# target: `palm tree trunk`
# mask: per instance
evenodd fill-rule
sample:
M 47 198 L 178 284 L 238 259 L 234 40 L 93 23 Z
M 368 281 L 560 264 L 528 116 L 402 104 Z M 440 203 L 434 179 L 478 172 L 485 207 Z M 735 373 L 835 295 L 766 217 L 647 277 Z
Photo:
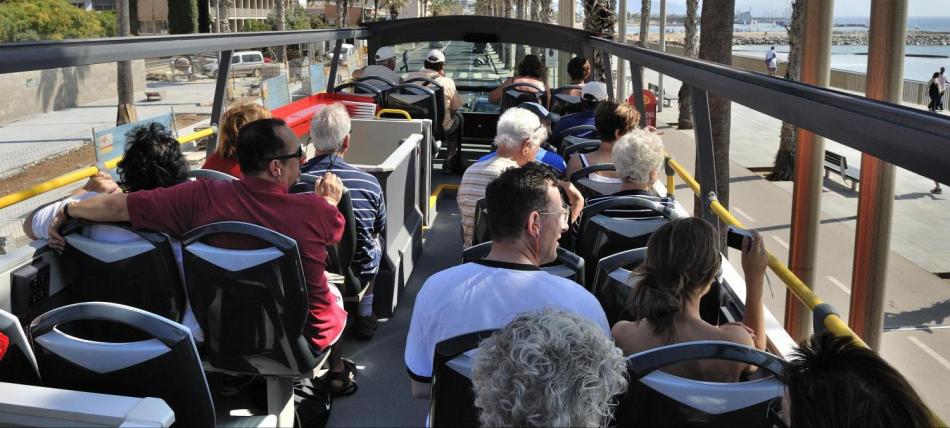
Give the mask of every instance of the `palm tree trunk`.
M 772 171 L 767 178 L 774 181 L 784 180 L 782 181 L 793 180 L 795 168 L 795 156 L 797 145 L 797 131 L 795 125 L 783 121 L 780 137 L 780 145 L 776 155 Z M 789 36 L 790 51 L 787 66 L 786 79 L 798 81 L 800 73 L 801 51 L 801 31 L 804 17 L 803 8 L 804 0 L 793 1 L 791 22 L 787 29 Z
M 703 2 L 701 16 L 699 58 L 731 66 L 732 52 L 734 12 L 735 0 L 722 0 L 717 2 L 707 1 Z M 717 183 L 716 191 L 719 202 L 728 209 L 730 179 L 729 156 L 731 112 L 731 101 L 721 96 L 709 94 L 709 110 L 711 121 L 715 174 Z M 722 249 L 725 249 L 726 237 L 726 222 L 720 222 L 720 242 Z M 701 209 L 700 204 L 696 204 L 696 209 Z
M 286 0 L 275 0 L 275 14 L 277 31 L 286 31 Z M 279 52 L 279 61 L 286 63 L 287 59 L 287 52 L 286 45 L 281 45 L 278 50 Z
M 515 5 L 517 9 L 515 17 L 520 20 L 527 20 L 526 8 L 529 0 L 515 0 Z M 516 44 L 515 63 L 519 64 L 526 55 L 525 46 L 522 44 Z
M 615 26 L 617 18 L 613 8 L 613 2 L 606 0 L 584 0 L 584 8 L 585 16 L 583 25 L 585 30 L 601 34 L 603 38 L 613 39 L 615 35 Z M 606 78 L 603 66 L 602 52 L 595 49 L 591 59 L 592 67 L 592 75 L 594 80 L 602 81 Z
M 218 0 L 219 15 L 218 16 L 220 31 L 224 33 L 231 32 L 230 19 L 230 12 L 233 6 L 233 0 Z
M 647 47 L 647 41 L 649 32 L 651 0 L 642 0 L 641 5 L 640 21 L 639 46 L 645 48 Z
M 684 23 L 685 30 L 684 39 L 684 56 L 691 58 L 695 58 L 697 53 L 696 40 L 698 0 L 687 0 L 686 5 L 686 15 Z M 683 81 L 678 94 L 678 104 L 679 106 L 678 129 L 693 129 L 693 119 L 692 104 L 689 86 Z

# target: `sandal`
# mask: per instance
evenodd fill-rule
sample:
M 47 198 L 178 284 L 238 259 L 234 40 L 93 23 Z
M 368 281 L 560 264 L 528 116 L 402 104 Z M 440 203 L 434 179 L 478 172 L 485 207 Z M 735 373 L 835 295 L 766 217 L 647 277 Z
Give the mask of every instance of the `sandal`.
M 357 392 L 358 386 L 354 380 L 355 374 L 357 370 L 355 361 L 345 358 L 341 358 L 344 367 L 344 371 L 338 372 L 328 371 L 320 381 L 318 387 L 322 392 L 327 393 L 335 397 L 349 396 Z M 340 384 L 334 385 L 335 382 Z

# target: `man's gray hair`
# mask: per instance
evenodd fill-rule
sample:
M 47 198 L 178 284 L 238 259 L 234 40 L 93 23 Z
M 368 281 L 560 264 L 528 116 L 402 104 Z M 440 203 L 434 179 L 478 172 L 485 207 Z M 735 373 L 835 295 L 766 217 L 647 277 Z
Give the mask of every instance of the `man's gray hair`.
M 613 162 L 618 176 L 629 182 L 652 184 L 650 177 L 651 172 L 658 171 L 658 175 L 664 159 L 664 147 L 660 138 L 656 133 L 641 129 L 636 129 L 622 136 L 615 142 L 612 151 Z
M 480 410 L 480 419 L 482 427 L 499 427 L 522 426 L 547 427 L 606 426 L 616 405 L 614 397 L 626 390 L 626 366 L 622 353 L 605 333 L 591 321 L 567 312 L 548 308 L 541 311 L 521 314 L 505 327 L 481 343 L 474 363 L 472 379 L 476 396 L 475 404 Z
M 314 115 L 311 122 L 310 133 L 311 141 L 314 145 L 317 154 L 328 154 L 338 152 L 341 148 L 345 137 L 350 133 L 351 127 L 351 122 L 347 111 L 342 103 L 334 103 L 324 107 Z
M 516 149 L 527 139 L 531 140 L 533 144 L 539 145 L 547 138 L 547 130 L 541 123 L 537 115 L 526 109 L 514 107 L 507 110 L 500 116 L 497 126 L 496 136 L 494 142 L 499 147 L 505 147 L 511 149 Z

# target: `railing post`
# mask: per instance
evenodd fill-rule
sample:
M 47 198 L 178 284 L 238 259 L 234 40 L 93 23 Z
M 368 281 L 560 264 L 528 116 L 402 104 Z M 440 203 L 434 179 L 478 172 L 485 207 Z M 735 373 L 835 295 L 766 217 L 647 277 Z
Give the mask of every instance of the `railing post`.
M 219 55 L 217 75 L 210 122 L 211 126 L 217 129 L 227 96 L 227 84 L 232 54 L 232 51 L 221 51 Z M 206 149 L 206 155 L 209 155 L 215 151 L 217 142 L 217 138 L 213 138 L 209 140 Z
M 632 89 L 631 95 L 633 96 L 635 106 L 640 116 L 639 126 L 643 127 L 646 126 L 646 121 L 645 108 L 643 96 L 643 84 L 642 80 L 643 70 L 642 66 L 630 62 Z M 619 103 L 625 100 L 618 100 Z
M 617 57 L 618 70 L 617 75 L 617 85 L 616 98 L 618 102 L 623 102 L 626 97 L 626 69 L 623 58 Z M 627 15 L 627 1 L 621 1 L 618 6 L 619 10 L 618 16 L 621 17 L 618 21 L 618 42 L 626 46 L 627 42 L 627 21 L 625 18 Z
M 600 51 L 604 70 L 604 74 L 606 82 L 605 83 L 607 87 L 608 98 L 614 98 L 613 78 L 612 73 L 611 65 L 610 54 L 605 51 Z
M 861 180 L 857 214 L 856 232 L 849 325 L 874 350 L 880 350 L 883 316 L 895 180 L 894 166 L 867 154 L 862 154 Z M 902 97 L 904 43 L 906 32 L 907 0 L 872 0 L 869 34 L 869 50 L 866 97 L 900 104 Z
M 326 92 L 328 93 L 333 92 L 333 90 L 336 85 L 336 78 L 338 70 L 340 58 L 340 55 L 344 39 L 337 39 L 335 44 L 334 51 L 333 59 L 331 64 L 330 73 L 328 77 L 327 87 Z
M 823 180 L 824 139 L 798 126 L 795 173 L 792 207 L 789 258 L 789 268 L 809 287 L 814 288 L 818 236 L 819 230 L 821 193 Z M 828 87 L 830 70 L 831 26 L 832 22 L 833 0 L 804 2 L 804 23 L 802 33 L 802 53 L 801 82 L 823 87 Z M 808 309 L 790 292 L 786 292 L 785 328 L 797 343 L 808 337 L 811 332 L 811 318 L 804 315 Z
M 692 99 L 695 125 L 694 129 L 696 149 L 696 177 L 701 187 L 701 194 L 697 196 L 696 203 L 701 205 L 702 218 L 719 230 L 719 219 L 708 205 L 715 196 L 717 185 L 710 113 L 707 92 L 691 85 L 690 89 Z

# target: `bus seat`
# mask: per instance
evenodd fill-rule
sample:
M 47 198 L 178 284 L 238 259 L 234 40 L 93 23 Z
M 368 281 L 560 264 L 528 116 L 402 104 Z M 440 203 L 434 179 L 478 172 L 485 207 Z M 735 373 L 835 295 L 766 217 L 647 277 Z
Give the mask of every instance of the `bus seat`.
M 26 335 L 17 316 L 0 309 L 0 332 L 8 338 L 9 342 L 6 353 L 0 361 L 0 382 L 33 385 L 40 385 L 40 378 L 36 360 Z
M 411 81 L 417 81 L 421 79 L 434 83 L 432 87 L 424 86 L 420 84 L 405 82 L 395 86 L 390 92 L 384 107 L 403 110 L 407 111 L 413 119 L 428 119 L 432 120 L 433 134 L 436 140 L 443 141 L 447 137 L 443 128 L 443 119 L 445 108 L 444 91 L 442 87 L 430 79 L 416 78 Z
M 372 75 L 370 76 L 364 76 L 355 80 L 358 82 L 367 83 L 385 92 L 386 91 L 397 85 L 397 83 L 389 80 L 389 79 L 379 76 Z M 355 88 L 357 90 L 362 92 L 362 88 Z
M 133 307 L 107 302 L 84 302 L 53 309 L 33 320 L 30 330 L 44 386 L 98 393 L 157 398 L 164 400 L 175 413 L 177 426 L 214 426 L 215 413 L 211 395 L 193 339 L 187 328 L 162 317 Z M 70 335 L 60 326 L 89 320 L 95 320 L 138 330 L 148 339 L 131 342 L 100 342 Z
M 574 136 L 566 136 L 560 141 L 560 145 L 559 147 L 560 153 L 566 157 L 564 153 L 565 150 L 573 145 L 585 143 L 600 143 L 600 139 L 593 139 L 585 138 Z
M 371 102 L 379 105 L 383 105 L 385 100 L 385 92 L 381 89 L 368 83 L 359 81 L 353 81 L 351 82 L 344 83 L 333 88 L 333 93 L 344 92 L 348 88 L 353 95 L 367 98 L 365 102 Z
M 185 290 L 173 248 L 174 243 L 166 234 L 140 229 L 133 229 L 129 223 L 98 223 L 82 220 L 72 220 L 62 227 L 61 232 L 65 239 L 66 248 L 62 255 L 66 272 L 75 272 L 77 281 L 68 288 L 78 302 L 99 301 L 113 302 L 138 308 L 177 322 L 182 319 L 186 305 Z M 128 242 L 112 242 L 99 240 L 85 236 L 84 232 L 102 228 L 115 229 L 113 233 L 128 235 Z
M 581 138 L 585 140 L 599 141 L 600 136 L 595 126 L 591 124 L 580 125 L 561 130 L 552 140 L 556 146 L 566 148 L 565 139 L 568 137 L 572 137 Z
M 260 375 L 265 377 L 267 389 L 267 413 L 278 415 L 279 426 L 293 425 L 293 379 L 299 377 L 313 377 L 313 372 L 329 355 L 328 349 L 315 355 L 303 333 L 309 310 L 307 287 L 296 242 L 289 237 L 258 225 L 243 222 L 228 221 L 209 224 L 189 231 L 183 237 L 183 258 L 186 281 L 195 285 L 188 288 L 190 301 L 196 318 L 205 335 L 205 355 L 210 369 L 235 374 Z M 264 248 L 249 250 L 224 249 L 202 241 L 215 234 L 235 235 L 263 244 Z
M 441 120 L 441 116 L 443 116 L 446 108 L 445 103 L 445 92 L 443 86 L 433 79 L 420 76 L 414 78 L 405 80 L 403 84 L 413 84 L 428 88 L 435 92 L 435 100 L 436 102 L 435 107 Z M 444 136 L 436 137 L 441 140 Z
M 226 173 L 214 170 L 208 169 L 192 169 L 188 171 L 188 175 L 189 179 L 197 179 L 201 178 L 218 180 L 229 181 L 237 180 L 237 178 Z
M 488 224 L 487 199 L 485 198 L 480 198 L 476 203 L 474 218 L 472 246 L 485 242 L 491 241 L 491 236 Z
M 547 105 L 547 96 L 544 88 L 540 85 L 528 82 L 515 82 L 507 84 L 503 88 L 503 93 L 500 105 L 500 113 L 504 113 L 508 109 L 519 105 L 526 102 L 533 102 L 543 105 Z
M 563 115 L 578 112 L 581 108 L 581 98 L 577 95 L 570 95 L 570 92 L 574 90 L 582 90 L 584 86 L 578 85 L 564 85 L 552 90 L 552 96 L 551 111 L 558 114 Z
M 646 248 L 635 248 L 602 258 L 598 263 L 594 276 L 591 291 L 600 303 L 607 317 L 608 325 L 613 325 L 622 319 L 622 315 L 626 307 L 628 298 L 633 287 L 629 285 L 627 280 L 631 273 L 631 269 L 642 263 L 646 254 Z
M 326 272 L 336 274 L 333 279 L 328 276 L 328 280 L 339 288 L 346 301 L 359 301 L 367 284 L 362 283 L 352 266 L 357 246 L 357 238 L 356 221 L 353 209 L 351 195 L 348 189 L 344 187 L 337 208 L 344 218 L 344 230 L 341 240 L 335 245 L 327 248 L 327 263 Z M 291 193 L 312 192 L 320 177 L 310 174 L 301 174 L 298 183 L 291 187 Z
M 429 416 L 431 427 L 480 427 L 477 409 L 474 404 L 474 394 L 472 382 L 469 377 L 448 366 L 449 362 L 464 353 L 477 348 L 481 342 L 497 330 L 483 330 L 447 339 L 436 344 L 434 355 Z
M 773 427 L 779 419 L 781 398 L 784 394 L 784 361 L 774 355 L 746 346 L 724 341 L 697 341 L 669 345 L 645 351 L 627 357 L 627 365 L 630 384 L 615 413 L 615 421 L 620 426 L 670 426 L 713 427 L 738 426 Z M 673 375 L 659 370 L 672 364 L 699 359 L 714 359 L 735 361 L 754 365 L 770 376 L 747 381 L 731 383 L 697 381 Z
M 603 164 L 590 165 L 574 172 L 570 175 L 569 180 L 582 194 L 587 199 L 593 197 L 612 194 L 620 191 L 621 183 L 606 183 L 588 178 L 592 173 L 603 171 L 616 171 L 614 164 L 613 163 Z
M 599 149 L 601 142 L 598 140 L 593 140 L 579 141 L 575 140 L 571 144 L 563 146 L 562 152 L 564 157 L 569 159 L 569 157 L 575 154 L 585 154 L 593 152 Z
M 585 279 L 585 263 L 584 259 L 562 247 L 558 247 L 556 260 L 542 266 L 541 269 L 555 276 L 572 280 L 583 286 Z M 486 257 L 491 252 L 491 241 L 487 241 L 463 250 L 462 257 L 462 263 L 472 262 Z

